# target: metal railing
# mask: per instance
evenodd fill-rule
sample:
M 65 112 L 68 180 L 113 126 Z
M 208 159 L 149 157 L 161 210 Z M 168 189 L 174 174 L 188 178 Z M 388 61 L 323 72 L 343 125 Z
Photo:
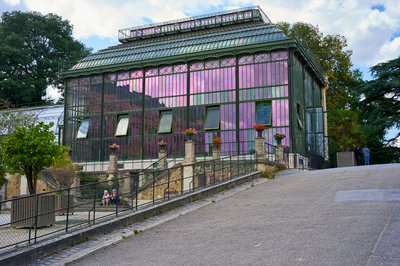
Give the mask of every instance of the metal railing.
M 150 167 L 138 173 L 126 173 L 120 178 L 55 191 L 20 197 L 0 202 L 0 254 L 11 252 L 21 247 L 34 243 L 66 234 L 123 215 L 166 201 L 178 196 L 219 184 L 233 178 L 257 171 L 255 167 L 255 154 L 244 154 L 242 155 L 228 156 L 210 160 L 202 160 L 189 165 L 177 164 L 173 168 L 159 169 Z M 103 198 L 103 190 L 116 191 L 115 195 L 108 200 Z

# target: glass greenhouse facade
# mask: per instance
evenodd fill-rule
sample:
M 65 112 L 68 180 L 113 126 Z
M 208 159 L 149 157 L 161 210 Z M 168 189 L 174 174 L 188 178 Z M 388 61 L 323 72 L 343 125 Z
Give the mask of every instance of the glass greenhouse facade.
M 65 101 L 64 142 L 73 148 L 74 161 L 105 161 L 108 157 L 108 145 L 116 143 L 120 144 L 119 158 L 126 160 L 140 160 L 158 157 L 158 142 L 162 139 L 168 143 L 168 152 L 172 153 L 184 145 L 183 130 L 193 126 L 198 132 L 195 139 L 198 152 L 208 153 L 214 135 L 222 138 L 221 154 L 238 154 L 254 152 L 254 124 L 268 125 L 268 130 L 264 131 L 265 143 L 276 145 L 273 135 L 278 132 L 286 135 L 283 144 L 292 152 L 304 155 L 314 153 L 324 157 L 324 127 L 321 92 L 324 82 L 323 73 L 313 59 L 297 41 L 288 38 L 274 26 L 258 6 L 236 10 L 122 30 L 120 30 L 120 40 L 122 44 L 102 50 L 84 59 L 64 74 L 66 82 Z

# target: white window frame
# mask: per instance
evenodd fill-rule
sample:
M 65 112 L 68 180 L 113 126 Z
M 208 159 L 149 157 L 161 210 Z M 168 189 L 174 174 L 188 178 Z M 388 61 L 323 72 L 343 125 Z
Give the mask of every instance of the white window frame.
M 127 136 L 128 132 L 129 122 L 129 115 L 120 115 L 118 121 L 117 127 L 115 132 L 115 136 Z
M 87 138 L 88 133 L 89 129 L 89 119 L 83 119 L 80 124 L 77 134 L 76 138 L 79 139 L 83 139 Z

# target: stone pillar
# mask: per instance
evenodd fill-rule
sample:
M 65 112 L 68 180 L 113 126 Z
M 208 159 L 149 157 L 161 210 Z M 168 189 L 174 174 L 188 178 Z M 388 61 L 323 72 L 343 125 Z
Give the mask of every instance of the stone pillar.
M 261 171 L 265 171 L 266 158 L 265 153 L 265 139 L 262 137 L 256 137 L 255 140 L 255 144 L 256 160 L 257 170 Z
M 220 146 L 218 146 L 214 144 L 213 146 L 213 150 L 212 157 L 215 161 L 215 159 L 220 159 L 221 155 L 221 150 Z
M 117 178 L 118 169 L 117 160 L 117 155 L 115 154 L 110 154 L 109 159 L 109 163 L 107 175 L 107 180 L 111 181 L 112 180 Z
M 74 195 L 80 195 L 81 191 L 80 190 L 80 176 L 76 174 L 75 175 L 73 178 L 73 181 L 71 187 L 74 189 L 71 189 L 71 194 Z
M 189 140 L 185 142 L 185 151 L 184 164 L 191 164 L 196 162 L 195 151 L 195 145 L 194 141 Z
M 189 140 L 185 142 L 185 155 L 184 160 L 182 164 L 184 166 L 183 173 L 183 179 L 184 177 L 183 184 L 183 190 L 186 191 L 193 189 L 194 183 L 194 177 L 193 179 L 194 173 L 194 165 L 192 165 L 196 162 L 195 151 L 195 145 L 194 141 L 190 140 Z
M 167 161 L 167 154 L 166 150 L 159 150 L 158 156 L 159 162 L 159 166 L 158 164 L 159 169 L 166 169 L 168 168 Z
M 282 144 L 278 144 L 277 146 L 276 155 L 277 162 L 284 165 L 285 164 L 284 155 L 284 146 L 283 148 Z

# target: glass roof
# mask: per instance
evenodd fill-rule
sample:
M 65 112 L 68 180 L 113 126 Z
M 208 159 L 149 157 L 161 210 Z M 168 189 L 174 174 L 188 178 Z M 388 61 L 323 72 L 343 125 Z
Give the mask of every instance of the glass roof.
M 80 61 L 73 67 L 69 70 L 77 70 L 133 62 L 141 61 L 187 54 L 237 47 L 247 45 L 265 43 L 280 40 L 288 39 L 283 33 L 272 24 L 261 22 L 249 22 L 240 24 L 192 32 L 182 33 L 174 35 L 135 41 L 111 47 L 88 56 Z
M 59 133 L 59 126 L 63 126 L 63 118 L 64 106 L 62 105 L 56 105 L 52 106 L 46 106 L 26 108 L 9 110 L 9 111 L 14 112 L 21 112 L 25 114 L 30 115 L 34 118 L 35 122 L 43 122 L 47 124 L 51 122 L 55 123 L 51 129 L 56 137 Z

